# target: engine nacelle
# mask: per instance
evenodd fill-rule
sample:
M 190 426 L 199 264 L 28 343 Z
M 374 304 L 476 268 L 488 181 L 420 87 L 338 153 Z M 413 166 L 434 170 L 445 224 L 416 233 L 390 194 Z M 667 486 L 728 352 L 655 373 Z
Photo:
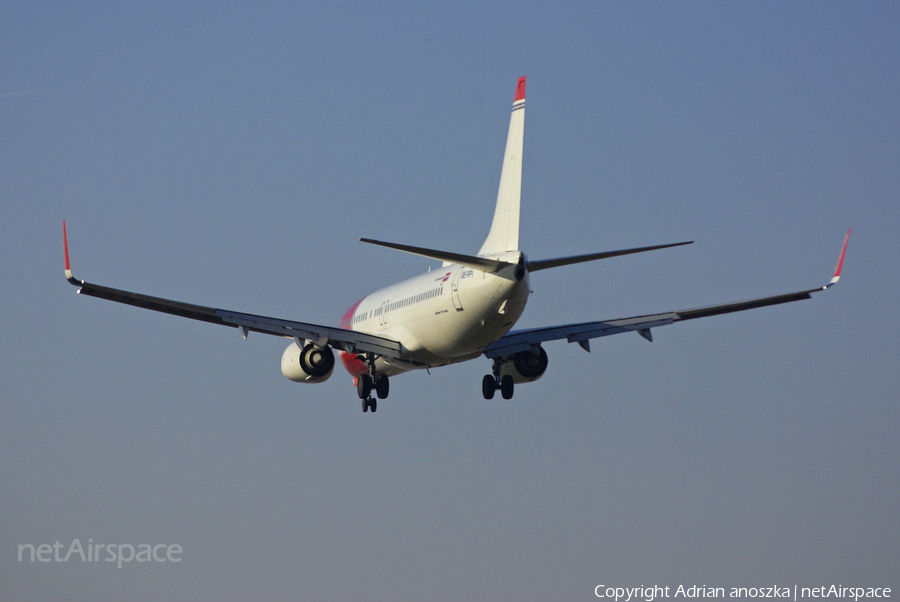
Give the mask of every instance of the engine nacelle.
M 311 343 L 306 344 L 302 349 L 295 342 L 288 346 L 283 353 L 281 361 L 281 370 L 284 376 L 293 382 L 318 383 L 323 382 L 331 376 L 335 365 L 334 353 L 330 347 L 320 348 Z
M 518 352 L 509 356 L 503 356 L 504 362 L 501 367 L 501 377 L 508 374 L 513 376 L 514 383 L 523 383 L 535 381 L 541 377 L 547 369 L 548 363 L 548 356 L 542 347 L 538 346 L 537 352 L 530 350 Z

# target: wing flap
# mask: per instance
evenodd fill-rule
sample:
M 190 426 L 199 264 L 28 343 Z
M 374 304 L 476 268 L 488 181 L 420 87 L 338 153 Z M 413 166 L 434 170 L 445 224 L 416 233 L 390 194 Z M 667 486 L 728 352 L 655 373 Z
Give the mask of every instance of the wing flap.
M 532 349 L 535 346 L 548 341 L 565 339 L 570 343 L 583 343 L 592 339 L 626 332 L 637 331 L 670 324 L 678 319 L 674 311 L 666 313 L 613 320 L 589 322 L 511 332 L 486 348 L 483 353 L 490 359 Z
M 589 351 L 587 340 L 626 332 L 637 331 L 650 341 L 649 329 L 682 321 L 736 312 L 808 299 L 815 293 L 825 290 L 837 282 L 840 276 L 850 233 L 849 228 L 843 243 L 834 275 L 828 284 L 817 288 L 783 294 L 697 308 L 604 321 L 572 324 L 516 331 L 512 331 L 485 348 L 483 353 L 491 359 L 530 349 L 546 341 L 566 339 L 570 343 L 576 342 Z
M 215 310 L 216 314 L 221 317 L 222 323 L 230 325 L 241 326 L 253 331 L 289 338 L 316 340 L 326 339 L 328 344 L 342 350 L 355 353 L 370 352 L 393 358 L 401 358 L 401 347 L 399 342 L 379 336 L 333 327 L 324 326 L 225 310 Z
M 217 309 L 121 290 L 77 280 L 73 278 L 69 281 L 79 287 L 78 294 L 90 296 L 147 309 L 212 323 L 223 324 L 222 320 L 216 313 Z
M 65 273 L 68 281 L 79 288 L 78 293 L 132 306 L 225 326 L 241 328 L 242 334 L 252 331 L 275 336 L 321 341 L 348 352 L 371 352 L 391 358 L 402 359 L 402 349 L 398 341 L 384 337 L 345 329 L 238 312 L 176 301 L 90 283 L 74 278 L 71 273 L 67 241 L 64 224 Z
M 678 321 L 687 320 L 741 311 L 807 299 L 811 299 L 811 294 L 826 289 L 821 287 L 815 289 L 780 295 L 726 304 L 685 310 L 679 310 L 675 312 Z
M 627 332 L 646 330 L 675 323 L 681 321 L 741 311 L 811 298 L 811 293 L 826 290 L 822 287 L 806 291 L 706 307 L 596 322 L 588 322 L 511 332 L 486 348 L 483 353 L 490 359 L 529 349 L 536 345 L 548 341 L 565 339 L 570 343 L 582 343 L 591 339 Z

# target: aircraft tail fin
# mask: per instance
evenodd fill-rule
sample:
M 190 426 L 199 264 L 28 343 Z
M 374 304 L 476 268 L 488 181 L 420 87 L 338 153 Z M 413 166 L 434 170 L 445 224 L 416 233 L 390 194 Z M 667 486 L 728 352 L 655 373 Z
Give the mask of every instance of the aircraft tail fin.
M 520 202 L 524 125 L 526 77 L 524 76 L 518 79 L 514 98 L 495 211 L 491 227 L 478 255 L 492 255 L 509 251 L 518 251 Z

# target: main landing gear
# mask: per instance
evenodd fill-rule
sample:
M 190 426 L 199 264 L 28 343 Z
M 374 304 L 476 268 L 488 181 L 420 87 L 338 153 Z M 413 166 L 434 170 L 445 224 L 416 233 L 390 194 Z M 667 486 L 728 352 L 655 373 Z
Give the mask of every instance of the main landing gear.
M 513 397 L 514 389 L 514 381 L 512 375 L 506 374 L 500 377 L 501 363 L 495 359 L 493 367 L 493 375 L 484 375 L 482 383 L 482 390 L 484 398 L 488 400 L 492 399 L 496 390 L 500 390 L 503 398 L 508 400 Z
M 378 398 L 383 399 L 387 398 L 389 391 L 389 380 L 386 374 L 374 375 L 374 358 L 367 354 L 366 361 L 369 367 L 369 373 L 361 375 L 357 378 L 357 389 L 358 395 L 361 400 L 362 412 L 370 411 L 377 412 L 377 398 L 371 393 L 374 391 Z

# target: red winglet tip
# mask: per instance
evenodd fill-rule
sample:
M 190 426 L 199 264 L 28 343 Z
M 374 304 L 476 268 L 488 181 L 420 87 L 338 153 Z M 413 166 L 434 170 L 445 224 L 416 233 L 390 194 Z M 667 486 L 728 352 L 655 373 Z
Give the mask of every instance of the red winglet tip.
M 65 269 L 66 271 L 70 271 L 70 264 L 68 246 L 67 242 L 67 238 L 66 225 L 65 220 L 63 220 L 63 229 L 64 247 Z
M 838 261 L 835 268 L 834 274 L 831 281 L 832 284 L 838 281 L 841 275 L 842 268 L 848 244 L 851 231 L 851 228 L 848 228 L 845 238 L 843 242 L 842 249 L 840 253 Z
M 514 101 L 517 102 L 525 99 L 526 85 L 526 76 L 523 76 L 518 79 Z

